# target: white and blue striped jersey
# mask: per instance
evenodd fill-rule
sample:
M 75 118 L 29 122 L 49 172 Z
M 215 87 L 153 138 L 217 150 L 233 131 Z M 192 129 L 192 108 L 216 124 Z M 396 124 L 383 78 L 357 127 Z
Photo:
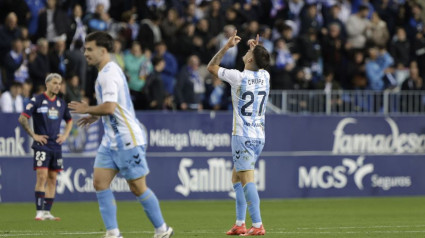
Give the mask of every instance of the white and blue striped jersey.
M 118 103 L 113 115 L 102 116 L 102 120 L 104 128 L 104 135 L 102 139 L 102 145 L 108 148 L 116 150 L 129 149 L 138 146 L 146 144 L 146 131 L 143 125 L 137 120 L 135 113 L 134 108 L 132 103 L 126 78 L 120 67 L 114 62 L 108 62 L 99 73 L 95 85 L 95 90 L 97 101 L 99 105 L 106 102 L 113 102 Z
M 231 92 L 233 108 L 233 127 L 232 134 L 235 135 L 253 138 L 265 138 L 265 114 L 270 88 L 270 75 L 266 70 L 252 71 L 246 69 L 242 72 L 235 70 L 228 69 L 220 67 L 218 73 L 219 78 L 227 82 L 231 85 Z

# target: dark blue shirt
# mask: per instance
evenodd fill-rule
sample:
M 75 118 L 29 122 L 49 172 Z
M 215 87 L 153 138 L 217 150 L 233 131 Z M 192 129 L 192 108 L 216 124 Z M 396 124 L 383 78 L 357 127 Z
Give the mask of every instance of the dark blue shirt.
M 21 114 L 28 118 L 33 117 L 34 132 L 39 135 L 48 135 L 48 143 L 42 146 L 41 144 L 34 141 L 32 148 L 36 150 L 57 151 L 61 151 L 61 145 L 56 142 L 57 137 L 60 133 L 60 127 L 62 119 L 68 122 L 72 120 L 72 118 L 67 105 L 63 99 L 58 97 L 50 98 L 44 93 L 32 98 L 26 106 L 24 112 Z

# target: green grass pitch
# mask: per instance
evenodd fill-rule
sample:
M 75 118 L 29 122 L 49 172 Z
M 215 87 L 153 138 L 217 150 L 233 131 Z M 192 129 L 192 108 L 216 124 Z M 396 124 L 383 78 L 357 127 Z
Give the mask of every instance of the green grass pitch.
M 335 237 L 340 238 L 390 237 L 399 238 L 425 237 L 425 197 L 388 197 L 384 198 L 353 198 L 262 200 L 261 207 L 263 220 L 266 230 L 266 237 L 327 238 Z M 56 202 L 54 206 L 52 213 L 61 217 L 62 221 L 34 221 L 35 212 L 33 203 L 7 203 L 0 204 L 0 237 L 38 238 L 75 237 L 87 238 L 96 237 L 100 238 L 105 233 L 96 202 L 78 202 L 74 203 Z M 200 238 L 221 237 L 228 237 L 224 234 L 233 224 L 235 219 L 234 210 L 234 200 L 224 201 L 161 201 L 161 207 L 167 223 L 175 229 L 175 238 L 196 237 Z M 140 238 L 153 236 L 153 230 L 145 215 L 141 206 L 135 201 L 126 202 L 118 201 L 118 220 L 121 231 L 125 238 Z

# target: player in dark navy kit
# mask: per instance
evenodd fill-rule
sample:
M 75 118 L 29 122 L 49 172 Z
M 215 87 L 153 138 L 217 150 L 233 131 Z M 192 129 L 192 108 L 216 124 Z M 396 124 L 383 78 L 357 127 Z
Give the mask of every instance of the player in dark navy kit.
M 36 184 L 35 189 L 36 207 L 37 211 L 35 220 L 61 220 L 57 217 L 54 217 L 50 212 L 54 200 L 55 194 L 57 173 L 63 169 L 63 163 L 61 147 L 62 143 L 66 140 L 72 128 L 72 118 L 66 102 L 61 98 L 57 98 L 63 78 L 58 74 L 49 74 L 46 78 L 45 82 L 47 88 L 45 92 L 32 98 L 26 106 L 25 111 L 19 116 L 19 122 L 26 131 L 34 140 L 32 147 L 34 151 L 34 170 L 36 170 Z M 66 120 L 66 126 L 63 134 L 60 134 L 60 125 L 62 120 Z M 30 127 L 28 118 L 33 118 L 33 124 L 34 132 Z

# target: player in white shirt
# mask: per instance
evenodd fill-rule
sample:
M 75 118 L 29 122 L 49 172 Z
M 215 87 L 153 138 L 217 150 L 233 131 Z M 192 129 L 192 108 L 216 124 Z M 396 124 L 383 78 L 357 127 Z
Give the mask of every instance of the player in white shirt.
M 113 38 L 105 32 L 93 32 L 86 37 L 85 44 L 85 56 L 89 65 L 96 66 L 99 72 L 95 86 L 96 97 L 98 102 L 98 106 L 90 106 L 84 102 L 72 102 L 68 104 L 73 113 L 91 114 L 77 121 L 79 126 L 89 125 L 97 120 L 101 116 L 105 132 L 94 163 L 94 184 L 99 205 L 100 212 L 107 230 L 105 238 L 122 238 L 117 224 L 115 199 L 110 187 L 111 182 L 118 172 L 126 179 L 131 190 L 143 207 L 145 212 L 155 229 L 155 237 L 167 238 L 173 236 L 173 229 L 167 226 L 163 218 L 157 197 L 146 185 L 146 175 L 150 172 L 145 158 L 146 152 L 146 131 L 141 123 L 137 120 L 125 76 L 120 67 L 110 60 L 109 54 L 112 50 L 113 44 Z
M 231 85 L 231 91 L 233 107 L 233 121 L 232 152 L 234 165 L 232 177 L 233 186 L 236 193 L 236 224 L 225 234 L 230 235 L 252 236 L 265 235 L 265 230 L 262 224 L 260 209 L 260 201 L 257 189 L 254 180 L 254 172 L 255 164 L 264 146 L 265 138 L 265 111 L 270 88 L 270 75 L 264 68 L 268 66 L 270 59 L 270 55 L 264 47 L 258 44 L 258 34 L 256 40 L 252 39 L 248 41 L 250 48 L 247 53 L 243 56 L 243 61 L 245 65 L 243 72 L 232 69 L 226 69 L 219 66 L 221 60 L 226 52 L 231 48 L 236 46 L 241 40 L 235 31 L 226 44 L 211 60 L 208 65 L 208 71 L 215 76 L 227 82 Z M 247 205 L 252 222 L 252 227 L 247 231 L 245 224 L 246 211 Z

